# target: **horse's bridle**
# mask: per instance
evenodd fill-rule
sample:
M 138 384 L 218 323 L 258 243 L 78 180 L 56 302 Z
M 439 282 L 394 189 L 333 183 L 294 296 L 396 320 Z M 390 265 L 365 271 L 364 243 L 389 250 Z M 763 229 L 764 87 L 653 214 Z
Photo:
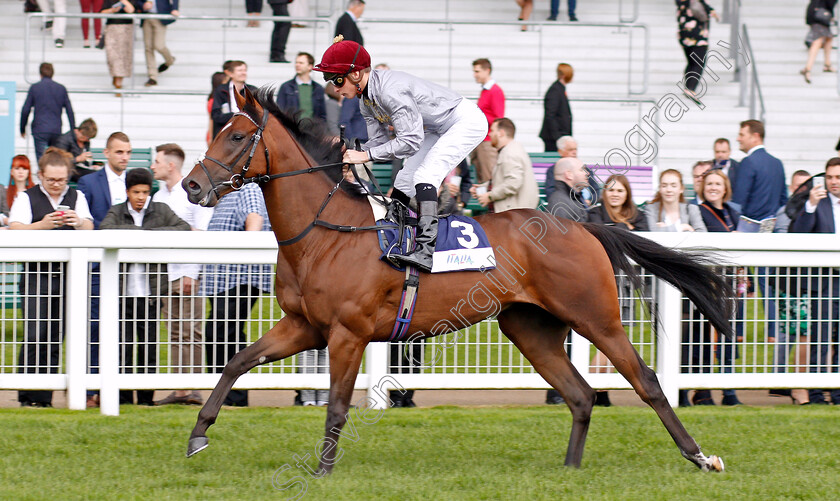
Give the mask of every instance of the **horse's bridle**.
M 219 189 L 229 186 L 238 192 L 245 184 L 254 183 L 264 184 L 274 179 L 316 172 L 345 165 L 344 162 L 325 164 L 287 172 L 244 177 L 247 172 L 267 124 L 269 113 L 264 110 L 260 125 L 245 112 L 237 112 L 233 116 L 243 116 L 253 123 L 257 128 L 245 146 L 236 157 L 230 165 L 206 155 L 196 163 L 201 166 L 211 185 L 211 192 L 219 199 Z M 339 187 L 342 181 L 339 181 L 326 196 L 313 221 L 295 237 L 277 242 L 281 246 L 294 244 L 300 240 L 317 225 L 330 229 L 345 232 L 350 232 L 364 230 L 380 230 L 397 226 L 393 225 L 354 226 L 334 224 L 318 219 Z M 231 178 L 227 181 L 216 184 L 204 163 L 204 159 L 210 160 L 231 173 Z M 241 173 L 234 174 L 233 169 L 250 149 Z M 268 146 L 264 145 L 266 172 L 270 164 Z M 355 167 L 351 166 L 354 175 L 358 179 Z M 384 204 L 384 198 L 380 190 L 379 196 L 383 198 L 380 203 Z M 372 180 L 373 174 L 365 167 Z M 376 197 L 365 188 L 369 195 Z
M 233 116 L 243 116 L 257 126 L 257 130 L 252 134 L 248 145 L 247 143 L 230 165 L 206 155 L 197 162 L 202 168 L 211 185 L 211 193 L 215 193 L 217 200 L 219 197 L 219 189 L 229 186 L 235 190 L 240 190 L 246 184 L 246 180 L 244 176 L 247 172 L 254 156 L 257 146 L 262 139 L 262 135 L 267 123 L 268 117 L 268 113 L 264 112 L 261 122 L 261 124 L 257 124 L 248 114 L 241 112 L 237 112 Z M 204 163 L 205 159 L 213 162 L 229 172 L 231 175 L 230 179 L 217 185 L 210 174 L 208 169 Z M 240 174 L 233 174 L 233 169 L 250 149 L 249 155 Z M 269 165 L 269 152 L 267 146 L 264 145 L 264 150 L 266 161 L 266 166 Z

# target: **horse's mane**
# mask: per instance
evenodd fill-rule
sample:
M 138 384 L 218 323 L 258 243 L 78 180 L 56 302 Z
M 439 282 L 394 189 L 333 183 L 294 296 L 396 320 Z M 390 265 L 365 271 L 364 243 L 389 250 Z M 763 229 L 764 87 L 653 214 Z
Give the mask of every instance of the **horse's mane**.
M 281 110 L 275 100 L 276 84 L 267 84 L 258 89 L 255 95 L 256 100 L 264 110 L 273 115 L 314 160 L 317 165 L 339 163 L 342 159 L 342 145 L 334 136 L 330 134 L 325 123 L 319 119 L 300 118 L 300 112 L 292 112 L 285 110 Z M 342 180 L 342 171 L 340 165 L 323 171 L 334 183 Z M 262 119 L 255 107 L 246 105 L 243 110 L 257 123 Z M 348 183 L 342 183 L 342 187 L 346 192 L 358 195 L 357 190 L 349 189 Z

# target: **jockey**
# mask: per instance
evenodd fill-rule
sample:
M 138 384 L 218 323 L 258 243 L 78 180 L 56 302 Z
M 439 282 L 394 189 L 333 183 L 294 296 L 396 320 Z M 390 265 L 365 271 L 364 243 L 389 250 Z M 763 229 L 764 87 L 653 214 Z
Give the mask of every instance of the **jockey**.
M 418 231 L 414 253 L 403 256 L 391 256 L 405 265 L 413 265 L 427 272 L 431 270 L 438 228 L 437 211 L 438 190 L 447 174 L 461 162 L 486 136 L 488 129 L 487 119 L 476 105 L 449 89 L 403 72 L 387 70 L 371 70 L 371 57 L 363 47 L 354 41 L 344 41 L 340 35 L 325 52 L 320 63 L 312 69 L 324 73 L 325 80 L 333 83 L 340 94 L 346 98 L 359 97 L 361 112 L 366 122 L 369 139 L 363 146 L 363 151 L 348 150 L 344 153 L 343 162 L 356 164 L 405 158 L 404 166 L 396 175 L 392 197 L 407 207 L 411 197 L 415 197 L 419 210 Z

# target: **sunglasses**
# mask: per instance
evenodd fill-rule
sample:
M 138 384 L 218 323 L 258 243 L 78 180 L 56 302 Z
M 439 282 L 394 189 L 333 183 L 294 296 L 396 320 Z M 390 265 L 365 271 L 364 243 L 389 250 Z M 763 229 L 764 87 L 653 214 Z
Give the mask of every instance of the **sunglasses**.
M 334 77 L 328 79 L 328 81 L 332 82 L 336 88 L 341 88 L 344 84 L 346 80 L 347 74 L 339 74 L 339 75 L 332 76 Z

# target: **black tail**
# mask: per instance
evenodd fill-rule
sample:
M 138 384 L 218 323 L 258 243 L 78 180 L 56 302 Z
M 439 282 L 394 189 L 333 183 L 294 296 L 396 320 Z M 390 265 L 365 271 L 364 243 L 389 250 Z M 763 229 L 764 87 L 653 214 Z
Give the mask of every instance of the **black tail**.
M 583 223 L 584 228 L 601 243 L 608 255 L 613 267 L 625 272 L 638 289 L 640 282 L 638 275 L 628 257 L 654 275 L 665 280 L 687 296 L 719 332 L 727 336 L 733 336 L 730 320 L 733 312 L 733 291 L 728 281 L 714 271 L 714 266 L 721 266 L 710 258 L 699 253 L 672 250 L 653 241 L 626 230 L 613 227 L 588 223 Z

